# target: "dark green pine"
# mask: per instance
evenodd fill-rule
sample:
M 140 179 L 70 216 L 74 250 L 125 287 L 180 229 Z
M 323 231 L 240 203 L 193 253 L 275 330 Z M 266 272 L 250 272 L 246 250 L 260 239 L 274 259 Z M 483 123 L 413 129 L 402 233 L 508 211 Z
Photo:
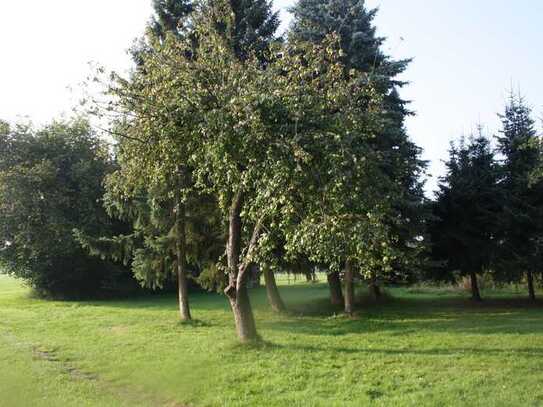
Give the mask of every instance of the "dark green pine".
M 449 159 L 446 164 L 447 174 L 441 178 L 436 200 L 433 206 L 433 221 L 430 226 L 430 232 L 432 236 L 432 247 L 433 259 L 443 262 L 444 268 L 440 272 L 442 278 L 448 274 L 459 271 L 461 275 L 471 277 L 473 299 L 480 300 L 476 276 L 490 269 L 497 246 L 496 234 L 499 227 L 499 212 L 502 200 L 501 191 L 498 184 L 499 170 L 488 139 L 480 134 L 466 141 L 462 139 L 458 146 L 452 145 Z

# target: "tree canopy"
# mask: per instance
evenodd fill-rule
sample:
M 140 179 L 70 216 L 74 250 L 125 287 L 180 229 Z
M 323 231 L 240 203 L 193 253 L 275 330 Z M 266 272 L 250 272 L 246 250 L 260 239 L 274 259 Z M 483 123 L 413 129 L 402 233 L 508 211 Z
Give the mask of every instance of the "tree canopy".
M 4 268 L 11 274 L 23 278 L 39 291 L 49 295 L 75 297 L 91 295 L 115 285 L 117 279 L 130 281 L 128 273 L 124 269 L 91 257 L 80 247 L 72 231 L 76 228 L 92 234 L 109 234 L 124 230 L 125 225 L 110 220 L 102 206 L 103 178 L 114 169 L 106 146 L 95 134 L 87 121 L 82 118 L 67 122 L 54 122 L 39 129 L 22 125 L 11 127 L 3 124 L 0 134 L 0 236 L 0 260 Z

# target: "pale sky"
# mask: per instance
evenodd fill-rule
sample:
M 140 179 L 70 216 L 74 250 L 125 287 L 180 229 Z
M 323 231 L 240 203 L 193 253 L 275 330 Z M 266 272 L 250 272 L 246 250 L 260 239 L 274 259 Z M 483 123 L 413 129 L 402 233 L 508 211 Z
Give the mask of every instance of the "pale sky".
M 543 1 L 535 0 L 367 0 L 368 6 L 380 8 L 376 23 L 380 34 L 389 38 L 384 49 L 397 58 L 414 57 L 413 61 L 403 78 L 411 82 L 402 95 L 412 101 L 412 109 L 418 114 L 407 122 L 409 134 L 416 143 L 424 148 L 424 157 L 432 162 L 428 172 L 435 177 L 428 181 L 427 189 L 431 191 L 443 169 L 441 160 L 446 158 L 449 141 L 471 131 L 480 121 L 491 135 L 498 129 L 497 112 L 501 111 L 509 88 L 520 89 L 534 110 L 536 118 L 543 114 Z M 135 38 L 141 34 L 151 14 L 150 0 L 28 0 L 24 1 L 0 0 L 0 118 L 11 121 L 28 118 L 37 123 L 44 123 L 63 113 L 67 115 L 80 98 L 79 85 L 90 72 L 89 62 L 94 61 L 113 70 L 124 71 L 131 65 L 126 50 Z M 285 27 L 289 17 L 285 10 L 295 0 L 275 0 L 275 6 L 281 9 Z

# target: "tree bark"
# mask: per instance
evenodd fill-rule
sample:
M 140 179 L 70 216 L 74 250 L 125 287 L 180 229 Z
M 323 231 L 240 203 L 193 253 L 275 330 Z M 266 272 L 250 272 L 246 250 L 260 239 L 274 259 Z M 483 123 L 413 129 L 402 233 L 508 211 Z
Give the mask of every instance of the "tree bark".
M 532 271 L 528 271 L 527 273 L 528 289 L 529 293 L 529 297 L 531 301 L 535 301 L 536 299 L 536 297 L 534 285 L 534 280 Z
M 345 267 L 344 284 L 344 309 L 346 314 L 352 315 L 354 310 L 354 273 L 352 267 L 351 261 L 346 261 Z
M 178 197 L 176 209 L 176 226 L 177 230 L 176 237 L 177 276 L 178 278 L 178 294 L 180 317 L 181 321 L 190 321 L 191 319 L 188 292 L 186 262 L 186 229 L 185 208 Z
M 281 297 L 276 283 L 275 276 L 271 269 L 266 266 L 263 270 L 264 278 L 265 282 L 268 301 L 272 309 L 276 312 L 282 312 L 286 309 L 283 301 Z
M 249 264 L 240 264 L 241 238 L 242 227 L 241 220 L 241 210 L 243 202 L 243 193 L 237 192 L 232 201 L 229 213 L 229 224 L 227 248 L 227 259 L 229 274 L 229 284 L 225 291 L 230 303 L 234 316 L 236 328 L 239 340 L 244 343 L 252 341 L 258 338 L 253 312 L 250 302 L 247 284 L 249 269 Z M 250 250 L 254 240 L 257 235 L 254 233 L 248 250 Z
M 329 284 L 330 294 L 330 300 L 332 305 L 339 305 L 343 304 L 343 297 L 341 289 L 341 283 L 339 275 L 339 272 L 329 272 L 327 275 L 327 279 Z
M 373 270 L 370 275 L 370 285 L 369 283 L 370 296 L 375 300 L 379 300 L 381 297 L 381 290 L 377 277 L 377 273 Z
M 472 299 L 475 301 L 479 302 L 481 301 L 481 297 L 478 284 L 477 275 L 475 272 L 471 272 L 470 275 L 471 283 Z

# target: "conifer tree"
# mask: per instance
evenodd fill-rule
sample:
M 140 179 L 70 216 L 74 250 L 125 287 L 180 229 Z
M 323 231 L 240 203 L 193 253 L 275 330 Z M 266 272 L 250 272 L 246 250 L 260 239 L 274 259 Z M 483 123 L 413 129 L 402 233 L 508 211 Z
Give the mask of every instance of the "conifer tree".
M 234 16 L 233 26 L 231 29 L 230 36 L 234 45 L 234 49 L 239 58 L 244 59 L 251 53 L 255 53 L 260 58 L 264 58 L 264 52 L 275 39 L 276 33 L 280 23 L 278 12 L 273 12 L 271 1 L 265 0 L 229 0 Z
M 439 190 L 433 208 L 434 220 L 430 228 L 432 234 L 433 254 L 435 260 L 443 260 L 445 269 L 451 272 L 457 272 L 462 276 L 469 276 L 471 280 L 472 300 L 481 301 L 477 276 L 489 268 L 496 250 L 497 216 L 500 206 L 500 191 L 498 187 L 498 168 L 493 156 L 489 140 L 480 133 L 475 137 L 470 137 L 467 143 L 463 138 L 458 145 L 451 145 L 446 175 L 440 180 Z
M 541 164 L 542 153 L 541 144 L 536 131 L 534 121 L 531 116 L 531 110 L 526 104 L 521 96 L 517 96 L 511 93 L 503 114 L 499 115 L 502 123 L 502 128 L 497 138 L 499 151 L 502 157 L 501 168 L 501 186 L 503 190 L 504 200 L 501 216 L 500 241 L 500 255 L 497 264 L 498 278 L 508 281 L 518 281 L 526 275 L 530 300 L 535 300 L 534 274 L 540 271 L 542 244 L 541 240 L 543 229 L 543 180 L 533 178 L 533 174 Z
M 152 4 L 155 15 L 153 16 L 149 27 L 157 38 L 165 38 L 167 33 L 180 34 L 184 26 L 184 21 L 190 14 L 193 10 L 193 3 L 189 0 L 153 0 Z

